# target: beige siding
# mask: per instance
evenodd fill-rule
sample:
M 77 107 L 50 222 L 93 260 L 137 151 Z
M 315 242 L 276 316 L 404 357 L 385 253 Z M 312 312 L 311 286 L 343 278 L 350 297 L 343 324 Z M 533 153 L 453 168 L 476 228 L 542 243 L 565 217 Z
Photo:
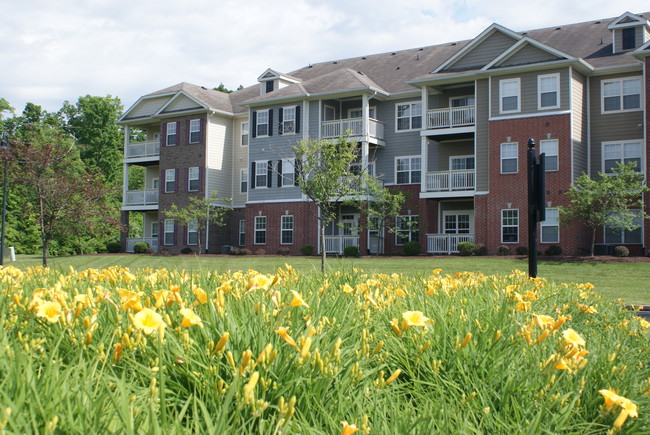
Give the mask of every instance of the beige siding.
M 647 32 L 642 26 L 637 26 L 635 33 L 635 49 L 642 45 L 647 41 Z M 623 29 L 615 29 L 614 34 L 615 32 L 615 52 L 619 53 L 623 51 L 622 45 L 623 35 Z M 629 51 L 628 49 L 624 51 Z
M 232 145 L 233 141 L 232 132 L 232 120 L 221 116 L 212 115 L 208 118 L 206 163 L 208 178 L 207 195 L 210 196 L 213 191 L 217 191 L 219 197 L 232 197 L 233 192 L 232 183 L 233 176 L 232 175 L 233 168 L 232 161 Z
M 577 178 L 583 173 L 588 172 L 588 156 L 587 139 L 586 135 L 587 131 L 587 112 L 586 101 L 587 101 L 585 76 L 573 70 L 571 85 L 572 136 L 573 168 L 573 179 Z
M 191 109 L 201 107 L 196 102 L 180 94 L 169 106 L 167 106 L 162 113 L 178 112 L 176 111 Z
M 448 68 L 449 70 L 483 67 L 501 54 L 516 42 L 513 38 L 499 31 L 495 31 L 482 42 L 473 48 Z
M 158 112 L 159 109 L 168 101 L 169 101 L 169 97 L 158 98 L 146 99 L 142 101 L 129 113 L 128 118 L 131 118 L 147 116 L 151 116 Z
M 516 78 L 520 78 L 520 112 L 510 113 L 503 114 L 504 116 L 511 115 L 524 114 L 543 113 L 538 108 L 538 76 L 556 73 L 560 73 L 560 82 L 559 86 L 560 98 L 560 108 L 548 109 L 552 111 L 565 110 L 569 110 L 569 68 L 562 68 L 560 69 L 552 69 L 527 73 L 501 76 L 496 76 L 492 78 L 492 89 L 491 112 L 493 117 L 500 115 L 500 81 L 505 79 Z
M 639 73 L 628 73 L 608 76 L 600 76 L 590 78 L 590 111 L 591 117 L 590 121 L 591 129 L 590 135 L 591 151 L 591 173 L 595 175 L 598 171 L 602 171 L 602 143 L 611 141 L 630 140 L 643 138 L 643 110 L 634 111 L 602 114 L 601 89 L 601 83 L 603 80 L 624 78 L 625 77 L 640 77 Z
M 429 146 L 427 167 L 429 171 L 445 171 L 450 170 L 449 163 L 449 158 L 452 156 L 465 156 L 474 155 L 474 144 L 473 140 L 461 140 L 457 141 L 447 141 L 441 142 L 431 141 Z
M 489 145 L 488 140 L 489 94 L 488 96 L 489 84 L 488 79 L 481 79 L 476 82 L 476 124 L 475 143 L 476 155 L 475 159 L 476 169 L 476 191 L 487 191 L 489 183 L 488 175 L 489 171 L 489 155 L 488 151 Z
M 531 45 L 527 45 L 508 58 L 503 62 L 499 64 L 499 67 L 511 66 L 528 64 L 556 60 L 558 59 L 558 57 L 546 51 L 540 49 Z
M 248 116 L 244 117 L 234 118 L 232 132 L 233 130 L 233 159 L 232 188 L 233 192 L 232 196 L 233 200 L 233 206 L 243 206 L 247 199 L 247 193 L 240 193 L 240 178 L 241 170 L 244 170 L 247 174 L 247 182 L 250 181 L 248 158 L 248 146 L 241 146 L 241 124 L 248 121 Z
M 429 96 L 427 109 L 431 109 L 442 108 L 450 107 L 450 98 L 456 97 L 469 96 L 474 96 L 475 92 L 473 86 L 471 86 L 460 88 L 455 89 L 447 90 L 442 94 L 431 95 Z

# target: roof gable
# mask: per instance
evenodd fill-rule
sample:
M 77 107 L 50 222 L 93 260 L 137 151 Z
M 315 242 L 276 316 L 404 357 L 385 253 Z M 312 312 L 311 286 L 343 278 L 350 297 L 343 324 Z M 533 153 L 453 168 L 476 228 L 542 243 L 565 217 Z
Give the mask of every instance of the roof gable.
M 185 92 L 184 91 L 180 91 L 163 106 L 156 114 L 161 115 L 175 113 L 182 111 L 190 110 L 203 109 L 207 109 L 208 107 L 192 97 Z
M 613 30 L 611 29 L 637 26 L 641 25 L 650 26 L 650 24 L 648 20 L 641 17 L 628 11 L 623 14 L 614 20 L 608 25 L 608 29 Z
M 506 67 L 570 59 L 573 57 L 558 50 L 527 37 L 524 37 L 519 41 L 483 68 L 483 70 Z
M 170 100 L 171 95 L 162 95 L 158 96 L 142 97 L 121 116 L 120 121 L 131 119 L 152 117 Z

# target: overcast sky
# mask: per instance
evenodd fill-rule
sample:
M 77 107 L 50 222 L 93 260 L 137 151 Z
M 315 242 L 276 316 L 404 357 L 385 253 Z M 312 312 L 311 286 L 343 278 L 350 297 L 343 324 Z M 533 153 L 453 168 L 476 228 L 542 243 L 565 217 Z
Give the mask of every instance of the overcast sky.
M 618 16 L 627 11 L 638 13 L 650 10 L 649 0 L 594 0 L 588 1 L 542 0 L 513 1 L 497 0 L 419 0 L 401 1 L 379 0 L 272 0 L 0 0 L 0 93 L 20 114 L 26 102 L 36 103 L 49 111 L 57 111 L 65 100 L 75 102 L 82 95 L 118 96 L 126 109 L 143 95 L 184 81 L 212 88 L 222 82 L 229 89 L 254 84 L 258 76 L 268 67 L 286 73 L 311 63 L 474 38 L 493 22 L 518 31 Z

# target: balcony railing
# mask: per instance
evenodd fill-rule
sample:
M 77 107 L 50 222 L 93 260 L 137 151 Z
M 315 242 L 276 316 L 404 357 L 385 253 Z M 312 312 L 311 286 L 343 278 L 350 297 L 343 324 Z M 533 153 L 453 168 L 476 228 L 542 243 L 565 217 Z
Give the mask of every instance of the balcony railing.
M 147 189 L 145 190 L 135 190 L 127 191 L 124 200 L 124 206 L 135 206 L 156 205 L 158 204 L 159 196 L 159 189 Z
M 467 241 L 474 242 L 474 234 L 426 234 L 427 244 L 427 254 L 447 254 L 458 253 L 458 248 L 457 250 L 458 243 Z
M 154 253 L 158 253 L 159 242 L 158 237 L 152 238 L 128 238 L 126 242 L 126 253 L 134 253 L 134 245 L 139 242 L 144 242 L 148 243 L 150 248 L 152 249 Z
M 342 254 L 345 248 L 349 246 L 354 246 L 359 248 L 359 236 L 343 235 L 341 236 L 325 236 L 325 245 L 326 253 L 338 254 Z
M 475 170 L 461 170 L 457 171 L 446 171 L 426 172 L 426 191 L 431 192 L 469 191 L 475 190 Z
M 427 129 L 449 128 L 475 125 L 475 106 L 463 106 L 459 107 L 453 107 L 437 109 L 427 110 Z
M 125 158 L 157 157 L 160 155 L 160 140 L 151 140 L 153 141 L 139 142 L 130 143 L 126 146 L 125 153 Z
M 363 135 L 363 118 L 352 118 L 348 119 L 345 119 L 329 121 L 323 121 L 321 125 L 321 137 L 327 139 L 340 137 L 349 131 L 351 137 Z M 370 118 L 368 136 L 380 139 L 384 139 L 384 124 L 381 122 Z

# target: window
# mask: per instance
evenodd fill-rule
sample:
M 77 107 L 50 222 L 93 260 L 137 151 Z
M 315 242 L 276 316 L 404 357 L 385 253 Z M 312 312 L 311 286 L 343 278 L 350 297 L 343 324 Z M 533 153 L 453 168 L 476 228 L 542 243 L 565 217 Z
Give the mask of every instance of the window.
M 450 170 L 454 171 L 465 170 L 470 170 L 475 169 L 475 160 L 474 156 L 450 156 Z
M 267 81 L 265 85 L 265 89 L 266 93 L 269 93 L 273 91 L 274 89 L 274 85 L 273 81 Z
M 165 172 L 165 193 L 171 193 L 175 192 L 176 182 L 176 170 L 174 169 L 166 169 Z
M 267 187 L 269 179 L 269 163 L 266 161 L 255 161 L 255 183 L 254 187 L 258 188 L 261 187 Z
M 159 178 L 153 178 L 151 181 L 151 188 L 157 190 L 158 190 L 160 185 L 159 182 Z
M 239 242 L 239 246 L 245 246 L 245 220 L 240 220 L 239 223 L 239 239 L 238 237 Z
M 631 110 L 637 110 L 641 108 L 641 78 L 629 78 L 627 79 L 605 80 L 601 82 L 602 104 L 602 112 L 617 112 Z
M 254 234 L 255 232 L 254 244 L 266 244 L 266 228 L 267 220 L 266 216 L 255 216 L 255 225 Z
M 410 103 L 396 104 L 396 131 L 404 131 L 416 129 L 420 129 L 422 126 L 422 111 L 420 102 L 414 102 Z
M 174 220 L 172 219 L 165 219 L 164 222 L 164 237 L 163 244 L 166 245 L 172 245 L 174 244 L 175 232 L 175 227 Z
M 395 224 L 396 238 L 395 244 L 400 246 L 409 241 L 419 241 L 418 215 L 403 215 L 401 216 L 397 216 Z
M 278 173 L 278 186 L 295 186 L 295 159 L 283 159 L 279 162 Z
M 642 152 L 641 141 L 639 141 L 603 143 L 603 172 L 607 174 L 612 174 L 615 167 L 620 163 L 627 163 L 632 162 L 636 164 L 636 170 L 641 172 L 641 154 Z
M 630 210 L 636 213 L 637 215 L 634 219 L 633 224 L 639 226 L 632 230 L 623 230 L 605 227 L 604 228 L 604 241 L 608 244 L 642 244 L 642 230 L 643 220 L 640 210 Z
M 540 153 L 545 153 L 545 169 L 547 172 L 552 171 L 558 171 L 558 139 L 553 139 L 551 140 L 540 140 Z
M 560 106 L 559 99 L 559 82 L 560 76 L 557 72 L 556 74 L 542 75 L 538 76 L 538 106 L 540 110 L 544 109 L 557 108 Z
M 443 212 L 444 224 L 444 234 L 467 234 L 471 233 L 471 212 Z
M 518 243 L 518 209 L 502 209 L 501 218 L 501 231 L 502 235 L 501 239 L 502 243 Z
M 242 122 L 241 125 L 241 136 L 240 145 L 243 146 L 248 146 L 249 140 L 249 123 L 247 122 Z
M 501 173 L 518 173 L 518 143 L 514 142 L 512 143 L 501 143 Z
M 281 122 L 282 134 L 292 134 L 296 132 L 296 106 L 286 107 L 282 108 L 280 118 L 281 116 Z
M 264 110 L 262 111 L 258 111 L 256 117 L 256 128 L 257 136 L 269 136 L 269 110 Z
M 197 219 L 193 219 L 188 222 L 187 229 L 187 244 L 190 245 L 197 245 L 198 243 L 198 221 Z
M 177 143 L 177 123 L 175 122 L 168 122 L 166 128 L 166 145 L 169 146 L 176 145 Z
M 514 79 L 499 80 L 500 92 L 500 113 L 520 112 L 520 81 L 519 77 Z
M 396 184 L 413 184 L 421 182 L 421 159 L 418 155 L 417 157 L 396 157 Z
M 449 99 L 450 105 L 450 107 L 463 107 L 474 106 L 475 104 L 475 100 L 474 96 L 462 96 L 458 97 L 452 97 Z
M 293 222 L 294 224 L 293 216 L 289 215 L 282 215 L 281 218 L 281 241 L 280 239 L 281 244 L 293 244 Z
M 200 119 L 194 119 L 190 121 L 189 134 L 189 143 L 193 144 L 195 143 L 199 143 L 200 137 L 201 122 Z
M 159 222 L 152 222 L 151 225 L 151 237 L 157 239 L 159 236 Z
M 247 192 L 248 178 L 248 173 L 244 170 L 240 170 L 240 191 L 241 193 L 245 193 Z
M 348 110 L 348 119 L 358 118 L 362 118 L 363 113 L 361 108 L 354 108 Z M 376 107 L 372 106 L 374 107 L 369 107 L 369 118 L 372 119 L 376 119 Z
M 541 243 L 559 243 L 559 210 L 556 208 L 545 208 L 545 220 L 540 223 Z
M 622 29 L 622 50 L 626 50 L 635 48 L 636 44 L 636 27 L 631 27 Z
M 188 191 L 193 192 L 195 192 L 199 190 L 199 168 L 197 167 L 191 167 L 188 171 Z

